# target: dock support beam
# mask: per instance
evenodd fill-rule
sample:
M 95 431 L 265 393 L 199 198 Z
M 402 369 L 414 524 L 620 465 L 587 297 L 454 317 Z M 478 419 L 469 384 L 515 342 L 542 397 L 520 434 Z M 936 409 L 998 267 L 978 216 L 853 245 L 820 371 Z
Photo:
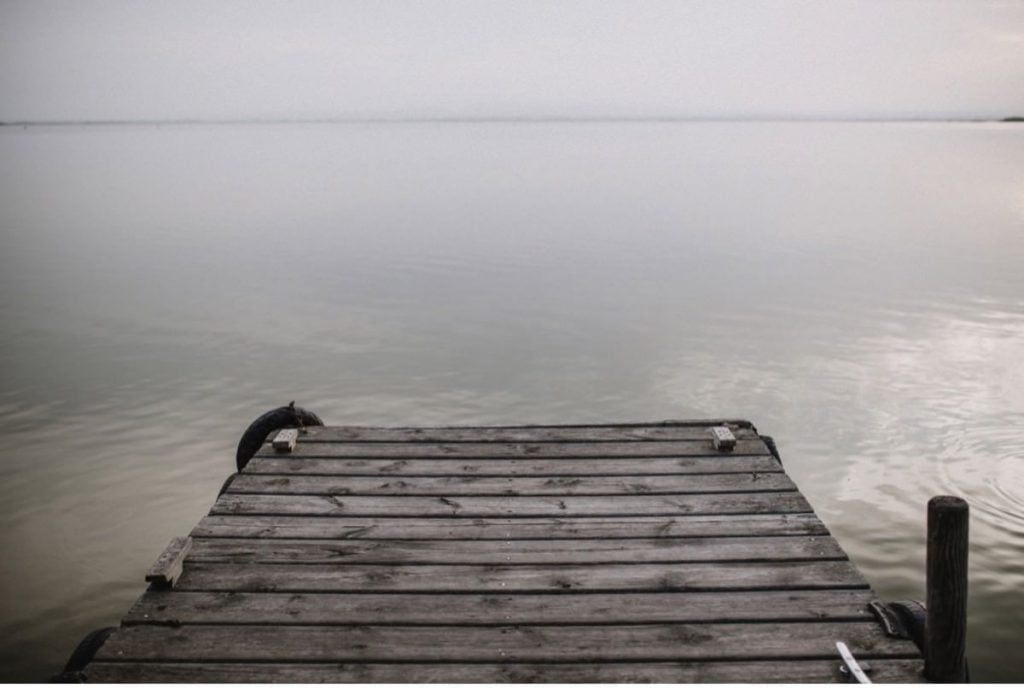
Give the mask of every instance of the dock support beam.
M 926 678 L 933 682 L 966 683 L 966 615 L 968 564 L 968 532 L 969 510 L 965 500 L 951 496 L 936 496 L 928 502 L 926 585 L 925 670 Z

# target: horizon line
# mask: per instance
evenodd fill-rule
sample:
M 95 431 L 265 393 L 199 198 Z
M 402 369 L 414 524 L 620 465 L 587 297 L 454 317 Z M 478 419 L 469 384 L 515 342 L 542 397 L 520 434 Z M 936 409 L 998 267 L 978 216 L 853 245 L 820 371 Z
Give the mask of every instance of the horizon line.
M 910 123 L 919 122 L 1010 123 L 1024 121 L 1020 116 L 979 116 L 975 117 L 929 116 L 888 117 L 882 116 L 710 116 L 555 116 L 539 115 L 535 116 L 368 116 L 308 117 L 203 118 L 135 119 L 74 119 L 0 120 L 0 126 L 28 127 L 33 126 L 106 126 L 191 125 L 339 124 L 468 123 L 700 123 L 728 122 L 743 123 L 799 122 L 806 123 Z

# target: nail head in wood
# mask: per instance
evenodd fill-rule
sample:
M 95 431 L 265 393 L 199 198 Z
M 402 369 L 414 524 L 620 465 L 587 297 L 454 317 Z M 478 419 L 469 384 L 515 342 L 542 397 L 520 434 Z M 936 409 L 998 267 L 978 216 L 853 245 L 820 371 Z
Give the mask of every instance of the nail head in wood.
M 171 588 L 182 573 L 184 565 L 184 561 L 192 546 L 192 539 L 188 537 L 174 537 L 152 566 L 144 579 L 157 588 Z
M 714 448 L 718 451 L 732 451 L 736 444 L 736 438 L 730 429 L 725 426 L 717 426 L 710 429 L 713 437 Z
M 272 441 L 272 445 L 275 450 L 281 452 L 291 452 L 296 446 L 298 435 L 298 429 L 285 429 L 278 432 Z

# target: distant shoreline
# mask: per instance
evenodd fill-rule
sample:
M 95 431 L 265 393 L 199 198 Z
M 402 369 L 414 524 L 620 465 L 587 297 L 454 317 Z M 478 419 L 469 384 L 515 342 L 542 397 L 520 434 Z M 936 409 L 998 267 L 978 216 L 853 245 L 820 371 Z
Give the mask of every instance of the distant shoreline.
M 563 123 L 852 123 L 1024 123 L 1024 117 L 1016 116 L 1000 118 L 939 118 L 775 117 L 588 117 L 552 116 L 548 117 L 372 117 L 235 119 L 106 120 L 38 120 L 0 121 L 0 127 L 113 126 L 199 126 L 222 125 L 285 125 L 308 124 L 433 124 L 520 123 L 526 124 Z

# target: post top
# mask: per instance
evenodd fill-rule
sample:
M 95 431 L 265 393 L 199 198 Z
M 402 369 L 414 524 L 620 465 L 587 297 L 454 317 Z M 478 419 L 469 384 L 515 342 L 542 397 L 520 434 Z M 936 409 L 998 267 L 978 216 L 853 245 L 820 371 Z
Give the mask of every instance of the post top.
M 948 495 L 940 495 L 931 498 L 928 503 L 928 510 L 955 511 L 968 511 L 968 503 L 963 499 L 959 497 Z

